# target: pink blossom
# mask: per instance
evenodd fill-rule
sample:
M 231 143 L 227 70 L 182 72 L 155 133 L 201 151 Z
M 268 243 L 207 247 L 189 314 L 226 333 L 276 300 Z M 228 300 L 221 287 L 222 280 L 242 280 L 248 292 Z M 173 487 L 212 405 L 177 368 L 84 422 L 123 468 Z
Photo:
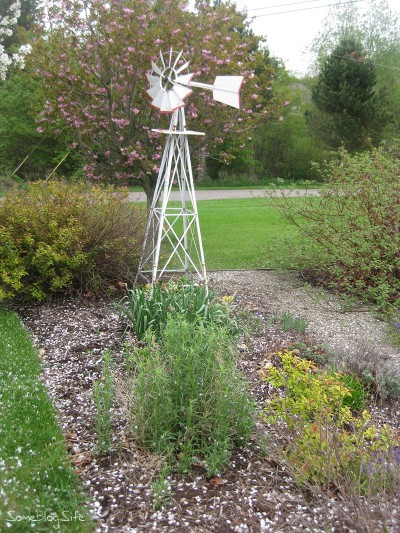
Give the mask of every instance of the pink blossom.
M 121 119 L 113 118 L 112 121 L 118 125 L 118 127 L 122 128 L 128 125 L 129 125 L 129 120 L 120 118 Z

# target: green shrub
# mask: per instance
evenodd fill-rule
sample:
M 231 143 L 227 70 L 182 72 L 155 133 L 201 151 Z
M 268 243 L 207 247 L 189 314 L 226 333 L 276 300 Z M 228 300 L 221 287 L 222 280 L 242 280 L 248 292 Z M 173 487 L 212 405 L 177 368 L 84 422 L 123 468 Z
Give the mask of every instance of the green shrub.
M 113 281 L 125 282 L 132 281 L 138 262 L 144 222 L 144 214 L 141 209 L 126 202 L 126 194 L 114 192 L 111 188 L 88 187 L 83 184 L 70 184 L 61 181 L 32 183 L 25 190 L 8 193 L 0 206 L 0 299 L 21 295 L 25 297 L 41 300 L 50 294 L 71 289 L 82 291 L 96 291 L 105 287 Z
M 282 214 L 303 231 L 307 239 L 317 246 L 315 256 L 304 263 L 303 268 L 311 267 L 314 273 L 331 288 L 374 302 L 382 309 L 397 308 L 400 304 L 400 260 L 399 256 L 400 242 L 399 222 L 400 218 L 400 159 L 382 149 L 377 149 L 351 156 L 344 150 L 340 151 L 338 159 L 330 162 L 324 170 L 320 170 L 328 184 L 322 191 L 321 197 L 317 199 L 307 197 L 291 203 L 289 198 L 278 201 Z
M 196 322 L 189 323 L 184 317 L 177 315 L 168 318 L 159 346 L 149 344 L 143 349 L 136 350 L 137 373 L 135 383 L 135 402 L 134 407 L 135 431 L 139 444 L 153 451 L 166 455 L 171 464 L 177 465 L 181 471 L 188 471 L 195 464 L 202 464 L 210 475 L 217 473 L 228 459 L 233 448 L 245 444 L 250 435 L 253 423 L 253 407 L 248 398 L 247 387 L 233 360 L 233 347 L 226 330 Z
M 158 285 L 142 287 L 137 287 L 128 291 L 128 295 L 122 300 L 119 306 L 121 314 L 125 315 L 133 326 L 139 339 L 143 339 L 147 330 L 151 330 L 154 335 L 159 338 L 165 326 L 170 315 L 182 315 L 190 323 L 199 320 L 206 324 L 211 324 L 225 326 L 229 328 L 232 333 L 237 329 L 237 322 L 229 315 L 229 304 L 233 297 L 224 297 L 222 303 L 218 303 L 212 291 L 207 292 L 205 286 L 196 284 L 182 278 L 179 282 L 172 281 Z
M 353 390 L 345 385 L 350 381 L 341 373 L 318 371 L 313 362 L 298 358 L 291 352 L 284 351 L 273 355 L 275 364 L 270 363 L 265 366 L 263 377 L 273 388 L 279 389 L 267 403 L 265 409 L 265 419 L 272 423 L 283 421 L 288 432 L 285 447 L 279 451 L 282 460 L 287 463 L 299 484 L 303 485 L 308 483 L 341 488 L 345 482 L 351 482 L 358 492 L 378 491 L 393 482 L 392 487 L 400 480 L 400 465 L 396 460 L 398 453 L 399 436 L 393 428 L 386 424 L 377 426 L 372 423 L 370 414 L 366 409 L 357 417 L 351 410 L 352 400 L 358 408 L 358 388 L 354 387 L 354 375 L 350 379 Z

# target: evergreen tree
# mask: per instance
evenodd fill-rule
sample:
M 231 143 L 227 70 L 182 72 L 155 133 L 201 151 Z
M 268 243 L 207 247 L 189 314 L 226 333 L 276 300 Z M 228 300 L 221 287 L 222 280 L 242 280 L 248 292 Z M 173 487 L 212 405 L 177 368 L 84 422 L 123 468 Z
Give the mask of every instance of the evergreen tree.
M 315 72 L 319 72 L 320 68 L 343 37 L 352 37 L 361 43 L 363 52 L 376 67 L 376 82 L 375 91 L 380 95 L 385 94 L 384 101 L 392 115 L 386 125 L 383 134 L 384 139 L 394 139 L 398 137 L 400 129 L 400 68 L 400 18 L 395 12 L 391 11 L 387 0 L 367 0 L 361 4 L 347 3 L 335 4 L 331 7 L 327 16 L 323 23 L 323 28 L 312 43 L 311 50 L 315 57 Z
M 376 82 L 376 73 L 374 65 L 366 59 L 360 43 L 353 37 L 342 37 L 338 45 L 326 59 L 323 64 L 315 86 L 312 92 L 312 99 L 319 112 L 308 115 L 309 121 L 330 146 L 337 148 L 342 144 L 349 150 L 358 150 L 367 148 L 371 143 L 375 145 L 380 142 L 383 129 L 390 116 L 385 108 L 385 99 L 383 94 L 379 95 L 375 92 Z

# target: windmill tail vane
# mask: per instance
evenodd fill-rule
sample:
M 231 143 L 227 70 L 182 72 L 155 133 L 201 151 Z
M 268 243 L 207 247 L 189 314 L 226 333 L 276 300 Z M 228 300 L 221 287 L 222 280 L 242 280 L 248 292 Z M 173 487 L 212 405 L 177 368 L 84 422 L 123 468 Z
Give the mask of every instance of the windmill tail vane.
M 187 130 L 184 110 L 185 102 L 192 92 L 192 88 L 206 89 L 212 91 L 214 100 L 235 108 L 240 108 L 240 92 L 243 82 L 243 76 L 216 76 L 214 83 L 210 84 L 193 81 L 194 74 L 188 72 L 189 62 L 182 58 L 182 51 L 178 53 L 171 48 L 167 53 L 161 54 L 158 63 L 151 61 L 152 73 L 146 75 L 150 87 L 145 91 L 151 100 L 150 105 L 163 114 L 172 114 L 169 130 L 164 129 L 152 130 L 168 135 L 162 157 L 155 190 L 150 209 L 143 247 L 143 251 L 136 280 L 140 278 L 154 285 L 162 276 L 174 273 L 182 273 L 187 277 L 191 275 L 207 286 L 207 278 L 194 184 L 188 138 L 194 135 L 204 135 L 204 133 Z M 181 206 L 171 205 L 173 183 L 178 186 L 177 196 Z
M 243 84 L 243 76 L 217 76 L 213 85 L 190 81 L 189 86 L 202 88 L 212 90 L 214 100 L 235 108 L 240 109 L 240 90 Z

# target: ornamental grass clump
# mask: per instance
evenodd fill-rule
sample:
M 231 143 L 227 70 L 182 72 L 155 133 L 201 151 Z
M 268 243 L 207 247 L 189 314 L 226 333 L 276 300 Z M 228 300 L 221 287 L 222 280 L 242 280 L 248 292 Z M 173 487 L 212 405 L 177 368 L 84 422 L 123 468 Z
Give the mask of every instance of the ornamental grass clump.
M 374 425 L 369 411 L 365 409 L 361 412 L 354 412 L 351 407 L 360 407 L 358 382 L 353 395 L 354 375 L 347 379 L 343 373 L 319 370 L 313 362 L 298 358 L 292 352 L 284 351 L 275 354 L 271 362 L 266 364 L 263 371 L 263 379 L 268 382 L 273 389 L 272 396 L 265 406 L 264 417 L 266 421 L 273 424 L 280 422 L 284 424 L 286 435 L 285 444 L 277 451 L 279 459 L 287 465 L 298 483 L 302 486 L 317 486 L 340 490 L 351 487 L 352 492 L 365 494 L 385 490 L 393 490 L 400 480 L 400 464 L 395 460 L 400 441 L 400 437 L 396 430 L 387 424 Z
M 291 313 L 285 310 L 281 315 L 275 308 L 272 319 L 272 323 L 277 325 L 285 332 L 291 331 L 296 332 L 301 335 L 305 334 L 308 324 L 307 320 L 299 316 L 295 316 Z
M 149 332 L 146 348 L 135 350 L 136 376 L 134 383 L 135 399 L 133 407 L 134 429 L 139 445 L 165 456 L 171 466 L 183 472 L 188 471 L 195 465 L 204 467 L 209 475 L 216 475 L 228 460 L 233 449 L 244 444 L 248 441 L 253 425 L 253 403 L 249 400 L 247 384 L 235 366 L 233 345 L 226 330 L 211 325 L 207 327 L 200 321 L 189 322 L 185 316 L 168 317 L 159 345 L 150 342 Z
M 120 302 L 119 307 L 121 314 L 125 316 L 133 327 L 139 339 L 143 339 L 149 329 L 158 340 L 170 316 L 182 315 L 190 324 L 199 320 L 205 324 L 212 324 L 227 327 L 232 334 L 238 331 L 238 325 L 230 312 L 230 304 L 233 297 L 223 297 L 221 303 L 217 302 L 215 295 L 212 291 L 207 291 L 205 285 L 198 285 L 188 280 L 182 279 L 178 281 L 171 281 L 153 286 L 137 287 L 128 291 L 128 295 Z

